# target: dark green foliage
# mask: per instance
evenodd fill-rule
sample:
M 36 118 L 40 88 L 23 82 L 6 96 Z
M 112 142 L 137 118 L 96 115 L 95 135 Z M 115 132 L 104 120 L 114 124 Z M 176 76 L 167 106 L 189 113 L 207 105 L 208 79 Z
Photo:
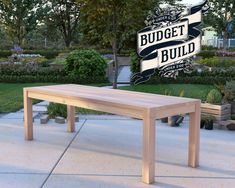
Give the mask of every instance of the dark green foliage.
M 99 53 L 94 50 L 76 50 L 72 52 L 71 52 L 66 59 L 66 64 L 65 68 L 69 76 L 77 76 L 81 78 L 82 79 L 89 79 L 99 77 L 105 77 L 105 72 L 107 65 L 107 64 L 103 58 Z
M 221 84 L 225 85 L 227 81 L 235 80 L 235 69 L 233 68 L 230 69 L 210 71 L 204 71 L 200 73 L 196 72 L 198 71 L 193 71 L 193 72 L 189 74 L 180 72 L 179 76 L 176 77 L 176 79 L 172 78 L 167 78 L 158 76 L 158 72 L 157 69 L 155 75 L 151 77 L 149 81 L 148 81 L 143 84 L 156 84 L 167 83 L 172 84 L 176 83 L 195 84 L 204 84 L 208 85 Z M 132 83 L 134 83 L 134 80 L 132 80 Z
M 207 102 L 213 104 L 220 104 L 222 100 L 222 95 L 217 89 L 213 89 L 208 93 L 207 98 Z
M 131 69 L 132 73 L 135 73 L 140 72 L 140 59 L 141 59 L 137 54 L 136 52 L 132 52 L 130 55 L 131 57 Z
M 41 67 L 34 70 L 31 69 L 21 65 L 16 65 L 10 64 L 12 65 L 0 65 L 0 82 L 15 83 L 31 83 L 40 82 L 61 83 L 75 83 L 80 84 L 101 83 L 108 83 L 107 79 L 103 76 L 90 77 L 89 79 L 85 79 L 75 75 L 67 75 L 67 74 L 64 69 L 57 69 L 49 67 Z
M 12 52 L 9 50 L 0 50 L 0 58 L 6 58 L 12 55 Z
M 227 68 L 233 66 L 235 66 L 235 60 L 230 58 L 224 58 L 214 57 L 212 58 L 207 58 L 199 60 L 198 62 L 205 65 L 212 67 L 220 67 L 225 68 L 223 67 Z
M 50 118 L 56 118 L 54 117 L 58 116 L 62 117 L 67 118 L 67 109 L 66 105 L 55 103 L 50 103 L 47 108 L 47 111 Z
M 87 79 L 82 79 L 76 76 L 62 76 L 60 75 L 56 76 L 46 75 L 48 76 L 34 75 L 26 75 L 18 76 L 4 75 L 0 75 L 0 83 L 38 83 L 36 82 L 46 83 L 50 82 L 51 83 L 69 83 L 80 84 L 84 84 L 103 83 L 108 83 L 108 81 L 106 78 L 102 77 L 98 77 Z
M 235 80 L 231 80 L 233 81 L 226 82 L 226 84 L 224 88 L 224 100 L 228 102 L 233 101 L 235 98 Z
M 216 50 L 204 50 L 202 51 L 197 55 L 200 56 L 203 58 L 211 58 L 215 56 L 216 54 Z

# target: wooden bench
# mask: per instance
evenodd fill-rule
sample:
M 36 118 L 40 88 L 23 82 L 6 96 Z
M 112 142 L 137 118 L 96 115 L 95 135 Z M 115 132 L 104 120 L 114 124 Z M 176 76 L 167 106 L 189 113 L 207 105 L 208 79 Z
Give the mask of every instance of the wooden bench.
M 75 106 L 90 109 L 107 112 L 115 114 L 128 116 L 136 118 L 143 119 L 143 138 L 142 161 L 142 181 L 149 184 L 154 182 L 155 172 L 155 120 L 161 118 L 179 114 L 189 113 L 190 118 L 189 129 L 188 165 L 195 168 L 199 163 L 199 145 L 200 123 L 200 100 L 152 94 L 111 89 L 78 85 L 69 84 L 67 85 L 60 85 L 24 88 L 24 116 L 25 120 L 24 124 L 25 128 L 25 140 L 33 140 L 32 103 L 32 99 L 38 99 L 67 105 L 68 113 L 68 132 L 72 132 L 75 131 L 75 123 L 74 119 L 75 111 Z

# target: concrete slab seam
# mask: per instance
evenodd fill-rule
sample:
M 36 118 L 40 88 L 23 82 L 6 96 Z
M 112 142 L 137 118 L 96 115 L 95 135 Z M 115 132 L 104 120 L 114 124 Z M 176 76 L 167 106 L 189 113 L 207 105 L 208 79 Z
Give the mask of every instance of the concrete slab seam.
M 85 120 L 81 126 L 78 131 L 69 143 L 68 145 L 63 152 L 55 164 L 50 172 L 46 178 L 43 182 L 41 186 L 40 187 L 40 188 L 44 188 L 43 187 L 51 175 L 58 164 L 63 157 L 64 155 L 67 151 L 71 145 L 72 143 L 78 135 L 83 127 L 87 120 L 85 118 Z

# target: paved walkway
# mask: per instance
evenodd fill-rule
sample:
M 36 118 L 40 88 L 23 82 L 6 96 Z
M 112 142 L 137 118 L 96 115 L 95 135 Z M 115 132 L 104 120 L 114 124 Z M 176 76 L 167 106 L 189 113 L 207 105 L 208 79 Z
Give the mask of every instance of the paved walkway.
M 120 83 L 130 83 L 131 76 L 132 72 L 131 74 L 130 66 L 120 66 L 119 71 L 117 82 Z
M 201 130 L 201 154 L 200 167 L 196 169 L 187 167 L 188 116 L 181 127 L 170 127 L 157 121 L 157 132 L 156 183 L 153 185 L 146 185 L 141 182 L 141 163 L 142 121 L 118 116 L 104 115 L 102 116 L 82 116 L 77 124 L 75 133 L 66 133 L 66 124 L 62 125 L 55 124 L 52 120 L 46 125 L 39 125 L 39 118 L 35 118 L 34 126 L 35 128 L 35 140 L 31 141 L 25 141 L 24 136 L 23 121 L 22 117 L 15 117 L 3 116 L 0 120 L 0 187 L 8 188 L 35 188 L 41 187 L 50 188 L 78 187 L 87 188 L 145 188 L 152 187 L 161 188 L 165 187 L 174 188 L 206 188 L 235 187 L 235 144 L 234 133 L 226 130 L 212 130 L 214 131 Z

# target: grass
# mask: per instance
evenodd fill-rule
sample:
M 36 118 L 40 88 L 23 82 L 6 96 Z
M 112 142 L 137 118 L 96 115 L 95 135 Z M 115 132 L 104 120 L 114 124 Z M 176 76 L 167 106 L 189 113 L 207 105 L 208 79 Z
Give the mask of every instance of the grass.
M 120 87 L 120 89 L 133 91 L 137 91 L 142 92 L 159 94 L 176 96 L 180 96 L 181 93 L 184 93 L 183 97 L 200 99 L 203 101 L 205 101 L 208 93 L 209 93 L 210 90 L 216 88 L 212 85 L 208 85 L 192 84 L 161 84 L 157 85 L 142 85 L 126 86 Z
M 26 87 L 30 87 L 48 85 L 52 85 L 49 83 L 25 83 L 21 84 L 17 83 L 0 83 L 0 113 L 5 113 L 17 111 L 23 107 L 23 88 Z M 39 101 L 37 101 L 35 99 L 34 103 Z
M 207 94 L 210 90 L 216 88 L 213 86 L 208 85 L 190 84 L 162 84 L 160 85 L 145 85 L 127 86 L 119 87 L 119 89 L 135 91 L 150 93 L 163 94 L 167 94 L 175 96 L 179 96 L 181 94 L 179 93 L 184 93 L 184 97 L 195 98 L 200 99 L 205 102 Z M 24 84 L 19 83 L 15 84 L 5 83 L 0 83 L 0 113 L 7 113 L 16 111 L 22 108 L 23 108 L 23 88 L 26 87 L 42 86 L 47 85 L 53 85 L 50 83 L 22 83 Z M 82 108 L 76 108 L 76 111 L 82 114 L 104 114 L 104 112 L 99 112 Z M 109 84 L 105 83 L 103 84 L 92 84 L 92 86 L 96 86 L 101 87 Z M 38 100 L 35 100 L 34 103 L 38 102 Z
M 0 113 L 5 113 L 14 112 L 22 108 L 23 108 L 23 88 L 26 87 L 42 86 L 47 85 L 54 85 L 51 83 L 0 83 Z M 100 114 L 102 112 L 98 112 L 90 110 L 79 108 L 79 112 L 84 113 Z M 92 86 L 96 86 L 100 87 L 102 86 L 109 85 L 105 83 L 102 84 L 91 84 Z M 34 103 L 40 102 L 37 100 L 33 100 Z

